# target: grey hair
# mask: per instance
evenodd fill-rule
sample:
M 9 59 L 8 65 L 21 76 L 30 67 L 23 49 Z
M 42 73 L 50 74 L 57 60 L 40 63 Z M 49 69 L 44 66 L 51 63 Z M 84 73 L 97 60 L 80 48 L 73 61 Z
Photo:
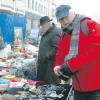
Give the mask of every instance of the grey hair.
M 73 10 L 72 7 L 69 11 L 69 14 L 75 14 L 74 8 Z
M 47 23 L 51 26 L 53 25 L 52 21 L 51 20 L 50 22 Z

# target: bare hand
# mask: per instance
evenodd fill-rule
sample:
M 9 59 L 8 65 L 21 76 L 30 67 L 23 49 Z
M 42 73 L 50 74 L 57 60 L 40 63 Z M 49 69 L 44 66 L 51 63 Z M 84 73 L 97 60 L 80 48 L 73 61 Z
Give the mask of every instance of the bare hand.
M 62 74 L 61 70 L 60 72 L 61 66 L 55 66 L 54 71 L 57 76 L 61 76 Z

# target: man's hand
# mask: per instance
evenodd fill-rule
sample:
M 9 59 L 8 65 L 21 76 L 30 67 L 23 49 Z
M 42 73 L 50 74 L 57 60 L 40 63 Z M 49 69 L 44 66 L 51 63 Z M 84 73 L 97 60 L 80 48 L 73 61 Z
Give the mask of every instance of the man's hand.
M 71 78 L 72 74 L 73 76 L 74 74 L 70 69 L 69 65 L 66 63 L 63 64 L 58 66 L 56 66 L 54 67 L 54 71 L 56 75 L 60 78 L 64 80 L 69 80 L 67 79 Z
M 54 71 L 57 76 L 61 76 L 62 74 L 61 70 L 60 72 L 61 67 L 60 64 L 59 66 L 55 66 Z
M 68 81 L 70 78 L 67 76 L 62 73 L 64 72 L 61 72 L 61 68 L 62 70 L 61 66 L 56 66 L 54 69 L 55 74 L 61 79 L 65 81 Z

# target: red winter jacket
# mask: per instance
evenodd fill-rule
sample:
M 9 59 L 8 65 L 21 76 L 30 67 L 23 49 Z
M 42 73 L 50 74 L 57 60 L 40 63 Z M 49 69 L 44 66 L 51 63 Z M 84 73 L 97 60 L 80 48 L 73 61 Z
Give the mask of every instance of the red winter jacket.
M 95 22 L 91 20 L 87 20 L 87 25 L 89 29 L 89 35 L 87 36 L 83 33 L 81 28 L 80 28 L 79 45 L 78 52 L 78 56 L 76 56 L 76 57 L 69 60 L 68 61 L 69 66 L 72 72 L 77 72 L 76 75 L 72 76 L 74 90 L 81 92 L 85 92 L 92 91 L 100 89 L 100 25 Z M 64 59 L 65 57 L 68 53 L 70 48 L 70 44 L 71 36 L 67 34 L 66 34 L 60 39 L 59 43 L 58 50 L 56 54 L 56 61 L 55 66 L 62 65 L 64 63 Z M 82 20 L 79 22 L 82 23 Z

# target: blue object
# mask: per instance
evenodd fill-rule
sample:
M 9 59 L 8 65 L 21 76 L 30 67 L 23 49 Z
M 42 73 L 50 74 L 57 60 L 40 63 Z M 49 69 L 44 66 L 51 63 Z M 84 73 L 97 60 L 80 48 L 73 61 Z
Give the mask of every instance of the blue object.
M 14 37 L 14 27 L 21 27 L 22 29 L 22 36 L 24 41 L 26 34 L 26 20 L 25 16 L 12 15 L 7 13 L 0 13 L 0 32 L 2 33 L 0 33 L 3 37 L 4 43 L 7 43 L 13 45 Z
M 68 5 L 62 5 L 58 7 L 57 6 L 56 13 L 57 20 L 59 20 L 65 17 L 66 16 L 68 16 L 69 12 L 69 10 L 72 8 Z
M 7 80 L 1 78 L 0 80 L 0 84 L 9 84 L 10 82 L 11 81 Z
M 24 72 L 24 76 L 28 79 L 36 80 L 36 76 L 35 72 L 34 72 L 30 70 L 31 71 L 26 71 Z

